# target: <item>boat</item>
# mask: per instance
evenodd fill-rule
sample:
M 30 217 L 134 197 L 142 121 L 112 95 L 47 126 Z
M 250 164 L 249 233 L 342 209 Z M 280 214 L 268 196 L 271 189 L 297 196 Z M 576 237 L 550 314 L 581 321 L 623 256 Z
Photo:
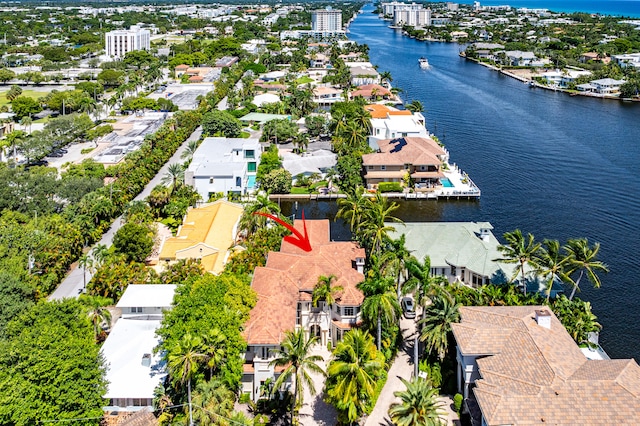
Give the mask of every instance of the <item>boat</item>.
M 419 60 L 419 65 L 421 69 L 426 69 L 430 67 L 429 63 L 426 57 L 421 57 Z

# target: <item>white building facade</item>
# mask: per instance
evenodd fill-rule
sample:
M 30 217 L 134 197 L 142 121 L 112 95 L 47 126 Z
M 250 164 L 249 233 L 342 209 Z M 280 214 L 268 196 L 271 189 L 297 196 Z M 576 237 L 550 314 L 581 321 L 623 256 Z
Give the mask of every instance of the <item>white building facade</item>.
M 332 33 L 342 30 L 342 10 L 334 10 L 330 8 L 326 9 L 316 10 L 312 11 L 312 31 L 324 33 Z
M 137 50 L 150 50 L 150 31 L 137 26 L 133 26 L 128 30 L 118 30 L 107 32 L 105 35 L 105 44 L 106 54 L 113 58 L 123 58 L 129 52 Z

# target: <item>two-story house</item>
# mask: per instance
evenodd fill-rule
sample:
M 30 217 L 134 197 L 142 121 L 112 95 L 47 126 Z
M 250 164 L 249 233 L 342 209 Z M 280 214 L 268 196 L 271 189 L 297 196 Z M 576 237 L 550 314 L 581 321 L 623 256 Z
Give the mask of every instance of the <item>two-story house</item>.
M 161 354 L 153 353 L 160 341 L 155 331 L 160 327 L 164 311 L 171 308 L 176 285 L 168 284 L 147 284 L 143 285 L 129 284 L 116 307 L 121 311 L 121 317 L 116 322 L 101 349 L 107 365 L 106 379 L 108 383 L 104 410 L 110 412 L 123 412 L 138 411 L 146 408 L 153 411 L 154 390 L 166 377 L 166 369 Z
M 192 186 L 199 193 L 203 200 L 207 201 L 214 194 L 219 193 L 247 194 L 255 189 L 255 178 L 260 159 L 262 148 L 258 139 L 227 138 L 219 137 L 210 137 L 203 140 L 203 141 L 194 154 L 191 162 L 185 173 L 185 184 Z
M 434 187 L 440 184 L 440 179 L 445 177 L 441 170 L 441 164 L 448 162 L 448 152 L 429 137 L 400 137 L 398 138 L 377 140 L 378 152 L 363 155 L 364 178 L 368 189 L 376 189 L 378 184 L 382 182 L 403 182 L 408 174 L 413 180 L 418 188 Z
M 369 143 L 372 148 L 377 150 L 378 146 L 376 141 L 382 139 L 393 139 L 403 137 L 409 137 L 414 138 L 418 137 L 429 138 L 429 134 L 425 126 L 425 117 L 419 112 L 413 113 L 407 110 L 398 110 L 392 107 L 378 104 L 365 105 L 365 110 L 367 110 L 371 116 L 371 133 L 369 136 Z
M 302 328 L 308 335 L 317 336 L 320 344 L 325 345 L 330 342 L 334 344 L 341 340 L 342 336 L 360 321 L 360 307 L 365 295 L 355 286 L 364 280 L 363 271 L 366 251 L 353 242 L 335 242 L 330 239 L 329 220 L 306 220 L 306 228 L 312 249 L 309 253 L 283 240 L 280 252 L 270 252 L 265 267 L 256 267 L 251 286 L 257 294 L 257 303 L 250 313 L 250 318 L 243 333 L 248 345 L 245 359 L 242 382 L 242 392 L 249 394 L 254 401 L 260 398 L 260 388 L 269 379 L 275 379 L 281 371 L 269 365 L 274 358 L 274 351 L 279 347 L 287 331 Z M 313 290 L 321 276 L 327 277 L 334 276 L 331 287 L 341 286 L 342 290 L 335 297 L 336 303 L 331 307 L 322 301 L 313 307 Z M 296 221 L 294 227 L 304 234 L 303 221 Z
M 458 391 L 463 395 L 474 425 L 492 426 L 505 425 L 608 425 L 636 424 L 640 407 L 640 368 L 633 358 L 612 360 L 607 357 L 586 357 L 587 353 L 578 346 L 548 306 L 472 306 L 460 308 L 460 322 L 451 325 L 456 342 L 458 370 L 457 377 Z

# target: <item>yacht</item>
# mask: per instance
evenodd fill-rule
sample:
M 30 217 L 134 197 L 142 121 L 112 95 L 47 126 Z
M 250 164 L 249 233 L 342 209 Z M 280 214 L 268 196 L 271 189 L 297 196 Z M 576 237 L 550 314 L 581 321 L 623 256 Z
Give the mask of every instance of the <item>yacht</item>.
M 419 60 L 419 65 L 421 69 L 428 69 L 430 66 L 428 61 L 426 57 L 421 57 Z

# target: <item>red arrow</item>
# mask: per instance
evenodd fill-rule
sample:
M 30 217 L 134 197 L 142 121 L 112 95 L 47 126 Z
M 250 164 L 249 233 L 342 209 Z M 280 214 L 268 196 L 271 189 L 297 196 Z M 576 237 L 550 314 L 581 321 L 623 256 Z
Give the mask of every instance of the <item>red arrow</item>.
M 270 214 L 259 212 L 254 212 L 253 215 L 260 215 L 271 219 L 290 230 L 294 235 L 284 237 L 284 240 L 298 247 L 307 252 L 313 251 L 308 237 L 305 220 L 304 213 L 303 209 L 301 217 L 303 222 L 304 235 L 302 234 L 291 225 L 287 223 L 275 216 Z

